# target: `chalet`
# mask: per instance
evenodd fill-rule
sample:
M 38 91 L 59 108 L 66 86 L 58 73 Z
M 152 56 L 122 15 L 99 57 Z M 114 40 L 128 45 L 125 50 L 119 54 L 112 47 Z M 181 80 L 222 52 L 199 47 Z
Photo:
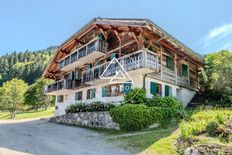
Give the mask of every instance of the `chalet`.
M 45 93 L 49 95 L 56 95 L 56 116 L 64 114 L 67 106 L 74 103 L 81 102 L 85 104 L 90 104 L 97 101 L 102 102 L 119 104 L 123 99 L 123 95 L 128 93 L 133 87 L 146 88 L 148 98 L 155 94 L 162 96 L 174 96 L 181 100 L 185 106 L 189 103 L 199 89 L 198 74 L 203 64 L 203 60 L 201 56 L 189 48 L 148 19 L 133 19 L 95 18 L 83 27 L 59 46 L 48 65 L 43 74 L 45 78 L 53 79 L 54 83 L 45 87 Z M 123 70 L 118 69 L 123 67 Z

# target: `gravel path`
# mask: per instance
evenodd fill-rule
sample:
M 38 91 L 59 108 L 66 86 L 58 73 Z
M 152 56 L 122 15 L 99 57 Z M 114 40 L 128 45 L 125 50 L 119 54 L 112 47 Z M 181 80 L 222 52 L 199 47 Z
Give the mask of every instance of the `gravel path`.
M 107 141 L 107 138 L 102 134 L 97 133 L 97 132 L 82 128 L 62 125 L 51 123 L 46 120 L 29 120 L 25 121 L 0 121 L 0 155 L 26 155 L 30 154 L 43 155 L 122 155 L 127 155 L 132 154 L 126 150 L 119 147 L 119 145 L 114 142 Z

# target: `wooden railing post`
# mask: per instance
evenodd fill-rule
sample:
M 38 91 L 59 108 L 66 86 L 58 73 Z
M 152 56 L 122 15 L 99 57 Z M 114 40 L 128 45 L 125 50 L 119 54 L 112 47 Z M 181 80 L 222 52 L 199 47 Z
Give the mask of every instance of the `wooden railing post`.
M 163 69 L 162 64 L 162 60 L 163 62 L 162 57 L 163 53 L 162 55 L 163 51 L 163 48 L 161 44 L 161 46 L 160 59 L 161 59 L 160 64 L 161 62 L 160 66 L 161 65 L 160 67 L 161 71 L 161 79 L 163 79 L 163 70 L 162 67 Z

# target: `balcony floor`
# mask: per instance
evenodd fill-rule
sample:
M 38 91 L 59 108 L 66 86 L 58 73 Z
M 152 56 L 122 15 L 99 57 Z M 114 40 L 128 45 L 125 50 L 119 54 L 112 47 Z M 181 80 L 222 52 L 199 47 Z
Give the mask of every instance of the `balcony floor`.
M 44 93 L 47 95 L 60 95 L 69 94 L 74 90 L 68 89 L 60 89 L 62 90 L 53 91 L 48 93 Z
M 85 56 L 70 64 L 66 66 L 65 66 L 59 70 L 67 72 L 74 69 L 79 66 L 83 66 L 84 64 L 92 62 L 97 59 L 105 55 L 105 54 L 99 51 L 93 51 L 93 52 Z

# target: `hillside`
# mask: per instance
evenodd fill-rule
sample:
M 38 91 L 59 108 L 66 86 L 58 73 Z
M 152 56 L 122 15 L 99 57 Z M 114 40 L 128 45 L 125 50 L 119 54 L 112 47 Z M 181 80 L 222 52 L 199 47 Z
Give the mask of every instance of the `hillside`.
M 7 54 L 0 57 L 0 86 L 5 82 L 12 79 L 13 78 L 18 78 L 23 80 L 29 84 L 31 84 L 35 82 L 35 80 L 39 78 L 42 74 L 53 53 L 57 47 L 56 46 L 52 46 L 48 48 L 43 50 L 34 51 L 16 52 L 17 51 L 10 53 L 12 54 Z

